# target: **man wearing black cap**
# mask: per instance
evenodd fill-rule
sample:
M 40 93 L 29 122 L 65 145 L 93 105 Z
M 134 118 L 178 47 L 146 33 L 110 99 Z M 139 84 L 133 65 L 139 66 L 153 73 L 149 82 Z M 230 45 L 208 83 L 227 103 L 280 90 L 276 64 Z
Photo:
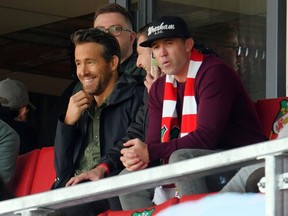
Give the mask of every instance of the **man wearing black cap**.
M 194 42 L 189 33 L 188 27 L 182 18 L 174 16 L 164 16 L 153 21 L 148 27 L 148 39 L 139 45 L 146 47 L 151 47 L 154 56 L 165 75 L 157 80 L 152 86 L 149 93 L 149 124 L 145 144 L 138 139 L 130 140 L 124 144 L 125 148 L 121 150 L 122 155 L 121 160 L 126 168 L 122 173 L 140 170 L 148 167 L 150 163 L 159 159 L 166 163 L 171 163 L 212 153 L 217 151 L 239 147 L 267 140 L 261 129 L 254 107 L 239 78 L 233 70 L 220 59 L 213 55 L 204 55 L 193 48 Z M 151 200 L 153 189 L 119 196 L 123 209 L 134 209 L 153 205 Z M 180 196 L 187 194 L 208 192 L 205 178 L 176 182 L 176 187 L 179 191 Z
M 36 131 L 32 125 L 27 121 L 27 115 L 30 107 L 35 109 L 34 105 L 29 101 L 29 97 L 27 89 L 24 84 L 19 81 L 7 78 L 7 79 L 0 81 L 0 119 L 4 121 L 17 132 L 20 138 L 20 144 L 19 155 L 26 153 L 34 149 L 38 148 L 38 136 Z

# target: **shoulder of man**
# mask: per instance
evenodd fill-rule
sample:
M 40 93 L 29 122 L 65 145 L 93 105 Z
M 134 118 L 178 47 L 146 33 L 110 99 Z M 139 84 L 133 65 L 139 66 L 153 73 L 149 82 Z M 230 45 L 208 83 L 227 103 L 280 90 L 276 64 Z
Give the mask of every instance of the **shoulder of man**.
M 12 144 L 16 145 L 20 143 L 20 139 L 18 133 L 11 127 L 6 123 L 4 121 L 0 120 L 0 132 L 1 136 L 0 137 L 3 142 L 2 145 L 5 142 L 10 142 L 11 140 Z
M 137 57 L 137 53 L 133 53 L 128 59 L 121 64 L 120 69 L 120 74 L 126 74 L 134 77 L 138 80 L 143 81 L 146 75 L 146 71 L 142 68 L 138 68 L 136 65 Z
M 119 77 L 119 79 L 117 83 L 118 84 L 133 85 L 133 86 L 137 85 L 141 85 L 144 86 L 144 82 L 141 80 L 137 79 L 137 77 L 131 75 L 123 74 Z
M 117 82 L 116 87 L 115 87 L 111 97 L 111 100 L 117 99 L 117 101 L 122 100 L 123 100 L 126 98 L 128 98 L 136 94 L 137 96 L 139 93 L 142 98 L 145 87 L 143 81 L 140 81 L 138 80 L 134 77 L 129 75 L 123 74 L 122 74 Z

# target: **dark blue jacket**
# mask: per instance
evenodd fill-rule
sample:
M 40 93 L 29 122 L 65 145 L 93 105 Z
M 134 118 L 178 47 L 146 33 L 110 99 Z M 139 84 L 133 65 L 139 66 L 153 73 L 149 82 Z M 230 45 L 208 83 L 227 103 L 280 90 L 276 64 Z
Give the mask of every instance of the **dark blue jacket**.
M 131 122 L 133 121 L 140 106 L 143 102 L 143 96 L 144 86 L 142 82 L 138 82 L 134 78 L 123 74 L 119 79 L 109 99 L 109 103 L 102 111 L 100 117 L 100 146 L 101 156 L 100 163 L 106 163 L 109 167 L 111 173 L 118 173 L 124 168 L 119 158 L 120 154 L 119 148 L 116 152 L 113 148 L 118 142 L 126 135 L 126 131 Z M 75 172 L 75 162 L 79 156 L 81 147 L 84 143 L 86 137 L 87 137 L 89 125 L 91 122 L 87 112 L 84 112 L 76 125 L 72 126 L 64 124 L 64 115 L 60 116 L 57 126 L 55 141 L 55 166 L 58 183 L 56 182 L 53 188 L 57 188 L 65 185 L 66 183 Z

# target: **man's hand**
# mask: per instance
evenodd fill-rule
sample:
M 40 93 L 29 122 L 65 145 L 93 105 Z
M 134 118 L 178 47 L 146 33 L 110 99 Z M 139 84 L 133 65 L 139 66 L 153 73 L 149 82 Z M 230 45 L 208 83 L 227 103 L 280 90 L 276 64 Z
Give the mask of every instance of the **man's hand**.
M 66 187 L 78 184 L 78 183 L 89 180 L 91 181 L 95 181 L 104 178 L 105 174 L 107 170 L 105 167 L 101 166 L 100 166 L 86 172 L 80 174 L 80 175 L 73 177 L 66 183 L 65 187 Z
M 90 95 L 82 90 L 71 96 L 69 102 L 65 118 L 64 122 L 69 125 L 73 125 L 77 122 L 80 117 L 82 112 L 90 107 L 93 102 L 94 98 Z
M 161 71 L 159 67 L 157 66 L 153 66 L 151 73 L 150 75 L 148 72 L 145 78 L 144 84 L 146 87 L 149 94 L 150 89 L 152 85 L 161 75 Z
M 121 150 L 122 157 L 121 155 L 120 159 L 128 171 L 134 171 L 143 169 L 147 167 L 150 161 L 149 160 L 149 155 L 147 145 L 139 139 L 132 139 L 123 144 L 125 148 Z

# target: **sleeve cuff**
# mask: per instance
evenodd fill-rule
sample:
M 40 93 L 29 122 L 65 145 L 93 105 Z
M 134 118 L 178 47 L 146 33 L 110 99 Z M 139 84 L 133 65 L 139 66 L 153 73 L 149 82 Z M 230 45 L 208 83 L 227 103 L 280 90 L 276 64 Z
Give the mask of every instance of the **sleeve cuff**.
M 100 163 L 100 165 L 99 163 L 97 167 L 100 167 L 101 166 L 106 168 L 106 175 L 108 176 L 110 174 L 110 170 L 108 165 L 105 163 Z

